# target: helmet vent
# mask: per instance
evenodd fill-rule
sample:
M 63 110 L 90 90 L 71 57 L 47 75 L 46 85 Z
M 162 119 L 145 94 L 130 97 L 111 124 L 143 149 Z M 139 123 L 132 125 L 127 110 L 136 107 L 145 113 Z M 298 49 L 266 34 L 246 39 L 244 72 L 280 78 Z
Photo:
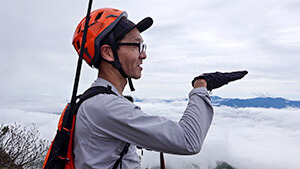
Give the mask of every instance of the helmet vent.
M 81 30 L 81 24 L 78 30 L 77 34 L 79 34 Z
M 80 49 L 80 42 L 78 40 L 76 43 L 78 49 Z
M 95 21 L 99 19 L 100 19 L 103 13 L 100 13 L 96 16 Z

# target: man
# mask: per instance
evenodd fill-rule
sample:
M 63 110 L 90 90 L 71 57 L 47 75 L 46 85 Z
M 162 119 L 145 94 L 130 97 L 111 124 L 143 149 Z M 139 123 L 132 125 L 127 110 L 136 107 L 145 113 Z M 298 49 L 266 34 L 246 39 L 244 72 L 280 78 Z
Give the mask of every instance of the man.
M 136 24 L 128 20 L 126 12 L 115 9 L 107 8 L 96 10 L 91 13 L 84 58 L 89 65 L 99 69 L 98 78 L 91 86 L 107 86 L 116 94 L 99 94 L 83 102 L 78 111 L 75 127 L 74 142 L 75 168 L 113 168 L 117 167 L 126 169 L 141 168 L 138 156 L 136 152 L 136 146 L 167 153 L 191 155 L 199 152 L 211 123 L 213 115 L 213 110 L 207 88 L 211 90 L 225 84 L 234 79 L 226 80 L 233 74 L 227 74 L 228 77 L 221 73 L 204 74 L 194 79 L 192 83 L 193 88 L 189 95 L 189 103 L 179 122 L 175 122 L 163 117 L 157 116 L 151 116 L 144 113 L 140 107 L 127 100 L 122 94 L 128 80 L 131 89 L 134 90 L 131 78 L 137 79 L 141 78 L 142 66 L 143 61 L 147 58 L 146 51 L 146 46 L 140 33 L 149 28 L 152 24 L 152 19 L 148 17 Z M 73 42 L 75 49 L 79 52 L 82 35 L 82 28 L 86 19 L 83 20 L 76 29 Z

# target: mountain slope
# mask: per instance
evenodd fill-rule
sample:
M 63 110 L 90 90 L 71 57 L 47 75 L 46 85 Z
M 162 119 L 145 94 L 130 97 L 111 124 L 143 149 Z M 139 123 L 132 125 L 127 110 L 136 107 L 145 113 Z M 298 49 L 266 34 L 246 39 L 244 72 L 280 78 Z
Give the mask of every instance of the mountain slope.
M 273 108 L 280 109 L 290 107 L 300 108 L 300 101 L 293 101 L 283 98 L 279 97 L 275 98 L 269 97 L 261 97 L 244 99 L 234 98 L 224 98 L 217 96 L 211 96 L 211 98 L 213 106 L 219 106 L 240 107 L 247 107 L 268 108 Z M 163 103 L 184 102 L 189 100 L 186 98 L 181 98 L 161 99 L 155 98 L 157 99 L 135 98 L 135 102 L 147 102 L 158 103 L 158 102 Z
M 300 101 L 293 101 L 286 99 L 278 97 L 279 98 L 265 97 L 259 97 L 255 98 L 243 99 L 233 98 L 235 99 L 228 98 L 224 98 L 224 99 L 217 96 L 213 96 L 212 99 L 212 101 L 213 105 L 218 106 L 219 106 L 223 105 L 233 107 L 253 107 L 272 108 L 278 108 L 278 109 L 290 107 L 295 107 L 300 108 Z

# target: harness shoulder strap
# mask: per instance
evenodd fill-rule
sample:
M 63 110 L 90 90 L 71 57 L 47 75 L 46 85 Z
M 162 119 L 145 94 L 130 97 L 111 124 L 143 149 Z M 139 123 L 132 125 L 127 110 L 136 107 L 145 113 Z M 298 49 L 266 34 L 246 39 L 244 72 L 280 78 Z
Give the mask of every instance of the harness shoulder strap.
M 75 112 L 77 113 L 77 111 L 82 102 L 90 98 L 99 94 L 113 94 L 117 96 L 117 94 L 111 90 L 111 86 L 108 85 L 107 87 L 101 86 L 96 86 L 92 87 L 87 90 L 81 95 L 77 96 L 79 97 L 79 100 L 76 106 Z
M 78 109 L 82 102 L 90 98 L 99 94 L 113 94 L 117 96 L 117 94 L 111 90 L 111 86 L 103 87 L 105 86 L 95 86 L 90 88 L 81 95 L 79 97 L 79 102 L 77 104 L 75 111 L 77 114 Z M 121 153 L 119 158 L 115 163 L 113 167 L 113 169 L 117 169 L 117 168 L 120 164 L 120 168 L 122 168 L 122 159 L 125 154 L 127 154 L 128 150 L 130 146 L 130 144 L 129 143 L 125 143 L 125 145 Z M 133 102 L 133 99 L 127 96 L 126 98 L 132 102 Z
M 73 112 L 69 112 L 69 114 L 64 117 L 63 120 L 62 126 L 67 129 L 69 130 L 71 129 L 73 120 L 69 120 L 70 118 L 77 114 L 78 109 L 83 102 L 88 99 L 94 96 L 102 93 L 103 94 L 111 94 L 118 95 L 111 90 L 111 86 L 103 87 L 105 86 L 94 86 L 96 87 L 92 87 L 87 90 L 82 94 L 76 97 L 80 100 L 76 103 L 76 106 Z

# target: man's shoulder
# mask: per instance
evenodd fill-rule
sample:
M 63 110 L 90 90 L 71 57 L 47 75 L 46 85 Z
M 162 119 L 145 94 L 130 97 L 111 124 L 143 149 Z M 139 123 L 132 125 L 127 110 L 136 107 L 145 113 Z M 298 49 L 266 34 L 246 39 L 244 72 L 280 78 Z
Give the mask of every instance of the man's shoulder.
M 108 122 L 109 121 L 122 121 L 122 119 L 126 119 L 129 116 L 133 116 L 136 112 L 135 110 L 140 108 L 122 96 L 111 95 L 103 94 L 99 94 L 85 101 L 80 107 L 78 113 L 79 115 L 88 119 L 95 122 L 95 124 L 104 124 Z
M 116 95 L 112 94 L 101 93 L 86 100 L 83 104 L 85 108 L 96 110 L 101 111 L 99 110 L 108 111 L 124 111 L 128 109 L 132 109 L 137 106 L 123 96 Z

